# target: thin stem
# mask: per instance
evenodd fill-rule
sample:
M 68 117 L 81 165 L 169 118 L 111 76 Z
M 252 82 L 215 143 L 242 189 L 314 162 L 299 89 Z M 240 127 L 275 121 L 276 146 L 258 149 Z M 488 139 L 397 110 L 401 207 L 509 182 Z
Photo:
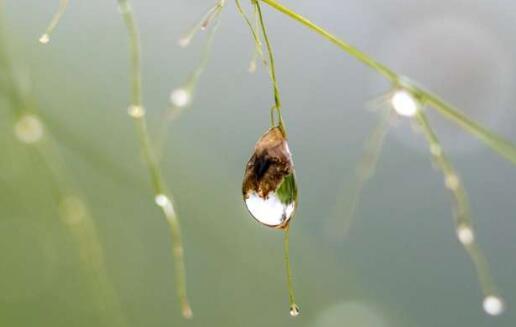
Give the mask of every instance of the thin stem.
M 455 208 L 454 212 L 456 232 L 459 240 L 464 247 L 474 264 L 481 289 L 485 297 L 495 297 L 501 301 L 496 287 L 491 275 L 488 263 L 480 248 L 476 244 L 466 192 L 454 168 L 444 153 L 437 137 L 430 125 L 428 120 L 423 112 L 419 111 L 415 118 L 418 124 L 420 125 L 429 145 L 431 153 L 435 162 L 443 174 L 445 178 L 446 187 L 452 192 Z
M 297 316 L 299 313 L 299 308 L 297 304 L 296 305 L 295 294 L 293 284 L 293 280 L 291 267 L 289 249 L 289 228 L 288 225 L 284 232 L 284 256 L 286 271 L 288 294 L 290 308 L 290 312 L 291 316 Z
M 210 58 L 216 33 L 218 29 L 220 21 L 218 19 L 210 31 L 202 50 L 201 58 L 198 64 L 189 76 L 184 84 L 180 87 L 172 91 L 171 96 L 171 104 L 165 113 L 165 119 L 162 119 L 159 129 L 158 136 L 157 147 L 158 157 L 161 157 L 167 138 L 166 138 L 169 126 L 170 126 L 170 121 L 177 118 L 183 111 L 191 107 L 194 99 L 199 80 L 207 66 Z M 173 96 L 174 92 L 183 92 L 187 98 L 183 103 L 174 103 Z
M 347 234 L 350 228 L 356 213 L 356 211 L 360 203 L 361 196 L 366 182 L 374 175 L 379 158 L 389 126 L 390 119 L 392 116 L 392 110 L 388 109 L 382 116 L 370 135 L 364 147 L 363 154 L 356 168 L 355 179 L 349 200 L 349 205 L 344 222 L 343 230 L 339 229 L 336 231 L 339 233 Z
M 331 33 L 322 28 L 301 15 L 282 5 L 274 0 L 258 0 L 267 4 L 273 8 L 299 22 L 317 33 L 346 52 L 382 75 L 394 84 L 403 83 L 403 86 L 411 90 L 412 93 L 418 95 L 423 103 L 424 102 L 447 118 L 454 122 L 464 129 L 478 138 L 495 151 L 509 160 L 516 165 L 516 146 L 510 142 L 496 135 L 469 119 L 464 115 L 432 93 L 416 85 L 412 82 L 392 70 L 388 67 L 374 59 L 350 44 L 338 38 Z
M 206 67 L 210 59 L 213 46 L 214 38 L 219 26 L 219 21 L 217 20 L 214 25 L 209 34 L 204 45 L 201 55 L 201 59 L 198 65 L 193 71 L 185 84 L 185 88 L 190 94 L 192 98 L 194 94 L 199 80 Z
M 44 34 L 42 34 L 39 40 L 41 43 L 45 44 L 49 42 L 50 40 L 50 36 L 53 31 L 56 27 L 64 13 L 68 5 L 69 1 L 70 0 L 60 0 L 60 2 L 59 6 L 57 10 L 53 16 Z
M 182 47 L 187 47 L 190 43 L 193 38 L 199 30 L 205 30 L 211 22 L 218 17 L 225 4 L 225 0 L 219 0 L 203 14 L 200 20 L 186 33 L 180 38 L 178 43 Z
M 139 141 L 150 176 L 155 197 L 155 202 L 162 210 L 169 225 L 172 239 L 172 250 L 175 262 L 177 289 L 177 295 L 182 307 L 182 313 L 185 318 L 192 318 L 192 313 L 187 296 L 186 287 L 186 278 L 180 225 L 175 211 L 173 207 L 171 197 L 167 195 L 166 186 L 161 174 L 160 168 L 153 151 L 145 119 L 145 113 L 142 102 L 142 86 L 141 63 L 140 44 L 138 30 L 130 4 L 127 0 L 117 0 L 125 23 L 129 34 L 131 63 L 131 105 L 129 113 L 133 118 L 137 131 Z
M 93 277 L 93 286 L 99 290 L 95 292 L 95 298 L 98 303 L 99 310 L 104 312 L 109 307 L 113 312 L 105 312 L 114 314 L 107 322 L 113 326 L 126 326 L 127 322 L 123 314 L 117 293 L 108 277 L 105 265 L 104 251 L 98 238 L 96 227 L 93 219 L 90 214 L 86 203 L 74 188 L 71 181 L 65 173 L 66 169 L 64 162 L 58 150 L 57 145 L 53 137 L 47 132 L 46 137 L 42 140 L 34 144 L 34 150 L 41 158 L 51 174 L 51 180 L 57 194 L 58 204 L 61 220 L 73 237 L 77 244 L 80 255 L 80 260 L 81 266 L 87 273 Z
M 244 20 L 248 26 L 252 35 L 255 45 L 255 50 L 251 61 L 250 70 L 251 72 L 256 68 L 252 69 L 254 63 L 256 66 L 256 57 L 259 56 L 263 61 L 265 63 L 264 55 L 262 49 L 262 44 L 258 34 L 253 24 L 246 14 L 241 5 L 240 0 L 235 0 L 236 5 L 238 11 L 240 15 Z M 256 17 L 256 23 L 258 29 L 259 27 L 259 20 L 258 16 L 257 7 L 253 5 L 254 10 L 253 10 Z
M 131 105 L 141 107 L 142 105 L 142 80 L 141 57 L 141 53 L 139 37 L 139 33 L 130 4 L 127 0 L 117 0 L 119 5 L 120 11 L 129 34 L 130 46 L 130 61 L 131 65 L 130 69 L 131 87 Z
M 370 57 L 350 44 L 338 38 L 329 32 L 302 16 L 273 0 L 260 0 L 275 9 L 283 13 L 304 25 L 313 30 L 346 52 L 378 72 L 391 81 L 394 82 L 398 80 L 398 74 L 397 74 L 389 68 Z
M 265 43 L 268 54 L 270 65 L 270 75 L 272 80 L 273 88 L 274 99 L 275 105 L 272 110 L 275 109 L 278 115 L 278 126 L 285 134 L 285 129 L 281 112 L 281 102 L 276 72 L 274 57 L 271 43 L 268 36 L 264 21 L 263 16 L 260 5 L 258 1 L 254 1 L 254 6 L 255 4 L 257 10 L 259 21 L 260 26 Z M 275 124 L 273 119 L 271 122 L 274 128 Z
M 453 109 L 452 106 L 437 96 L 427 91 L 423 92 L 420 91 L 419 95 L 423 102 L 434 108 L 446 117 L 459 125 L 465 130 L 472 134 L 485 143 L 494 150 L 503 156 L 514 164 L 516 164 L 516 149 L 515 145 L 490 131 L 475 122 L 462 113 Z

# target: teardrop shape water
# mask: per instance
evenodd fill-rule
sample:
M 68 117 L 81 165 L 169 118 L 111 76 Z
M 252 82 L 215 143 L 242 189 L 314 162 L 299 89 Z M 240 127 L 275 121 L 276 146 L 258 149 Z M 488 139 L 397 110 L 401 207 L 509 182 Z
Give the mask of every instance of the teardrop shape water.
M 256 144 L 254 152 L 247 164 L 244 176 L 242 190 L 245 203 L 247 208 L 251 214 L 256 220 L 265 225 L 274 228 L 283 229 L 287 227 L 296 210 L 297 202 L 297 189 L 293 161 L 284 132 L 278 126 L 270 129 L 260 138 Z

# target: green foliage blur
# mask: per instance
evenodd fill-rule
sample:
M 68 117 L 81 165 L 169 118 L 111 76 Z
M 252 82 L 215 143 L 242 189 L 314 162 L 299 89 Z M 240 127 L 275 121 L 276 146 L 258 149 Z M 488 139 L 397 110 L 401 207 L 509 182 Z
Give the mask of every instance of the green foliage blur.
M 413 137 L 408 124 L 400 123 L 388 137 L 376 176 L 367 186 L 349 233 L 342 229 L 348 192 L 363 143 L 379 116 L 362 109 L 381 84 L 374 75 L 311 34 L 270 11 L 265 12 L 276 53 L 291 148 L 296 166 L 300 205 L 290 234 L 294 279 L 301 315 L 295 319 L 289 317 L 281 233 L 256 224 L 243 206 L 240 191 L 244 168 L 257 138 L 267 129 L 271 97 L 268 77 L 264 70 L 250 76 L 246 70 L 254 45 L 232 5 L 225 9 L 209 67 L 200 82 L 193 106 L 170 123 L 160 158 L 183 228 L 187 278 L 194 320 L 183 320 L 176 297 L 169 230 L 153 200 L 148 177 L 127 110 L 129 96 L 127 38 L 115 1 L 73 1 L 47 46 L 36 42 L 56 4 L 45 1 L 0 1 L 0 326 L 20 327 L 47 326 L 204 326 L 311 326 L 316 327 L 515 326 L 516 316 L 512 307 L 516 300 L 516 202 L 516 174 L 513 166 L 476 144 L 471 151 L 460 152 L 470 145 L 450 125 L 439 125 L 446 144 L 457 150 L 450 153 L 464 178 L 472 203 L 475 228 L 509 308 L 504 316 L 489 319 L 481 309 L 482 298 L 472 265 L 454 235 L 449 196 L 444 190 L 440 173 L 433 170 L 422 138 Z M 171 90 L 182 83 L 197 63 L 202 40 L 183 50 L 175 46 L 178 37 L 210 3 L 203 1 L 134 1 L 143 44 L 144 96 L 152 136 L 158 141 Z M 334 0 L 325 6 L 304 1 L 288 1 L 344 35 L 354 32 L 352 40 L 374 49 L 357 27 L 367 25 L 378 34 L 383 28 L 355 19 L 342 24 L 334 18 L 335 7 L 345 13 L 351 5 Z M 515 140 L 514 111 L 503 110 L 478 116 L 497 127 L 509 138 Z M 443 85 L 443 94 L 460 103 L 472 104 L 477 92 L 453 99 L 454 90 Z M 24 142 L 19 133 L 34 133 L 40 126 L 42 135 L 34 142 Z M 437 88 L 462 69 L 458 68 L 432 81 Z M 380 2 L 357 4 L 351 10 L 373 9 Z M 516 99 L 509 95 L 499 106 L 513 109 Z M 439 68 L 424 66 L 428 73 Z

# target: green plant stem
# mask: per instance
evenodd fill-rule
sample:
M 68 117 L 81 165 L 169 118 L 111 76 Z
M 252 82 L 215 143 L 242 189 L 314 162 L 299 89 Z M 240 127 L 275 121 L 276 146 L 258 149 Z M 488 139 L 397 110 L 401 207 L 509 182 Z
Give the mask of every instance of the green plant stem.
M 389 68 L 375 60 L 366 54 L 350 44 L 338 38 L 332 34 L 301 15 L 273 0 L 258 0 L 267 4 L 273 8 L 283 13 L 311 29 L 352 56 L 359 60 L 384 76 L 392 82 L 396 82 L 398 79 L 398 74 L 397 74 Z
M 140 145 L 151 180 L 156 202 L 163 212 L 166 220 L 169 226 L 172 240 L 172 251 L 175 261 L 177 295 L 181 305 L 182 313 L 185 318 L 190 318 L 192 314 L 187 295 L 186 286 L 186 277 L 184 259 L 184 252 L 182 242 L 180 223 L 172 203 L 172 199 L 166 190 L 166 186 L 157 160 L 153 152 L 149 134 L 147 128 L 142 100 L 142 88 L 141 59 L 139 35 L 137 27 L 131 7 L 127 0 L 117 0 L 126 26 L 129 34 L 131 66 L 130 70 L 131 80 L 131 108 L 139 110 L 139 114 L 132 115 L 136 128 Z
M 293 285 L 293 281 L 289 250 L 289 227 L 288 225 L 284 232 L 284 256 L 286 272 L 289 302 L 291 313 L 294 309 L 297 313 L 299 309 L 296 302 L 295 297 L 295 293 Z
M 334 230 L 340 234 L 348 234 L 356 214 L 366 182 L 372 178 L 375 172 L 378 162 L 391 121 L 393 114 L 392 110 L 389 108 L 382 116 L 369 136 L 367 140 L 360 160 L 356 168 L 354 182 L 351 187 L 351 192 L 345 198 L 338 202 L 346 203 L 346 198 L 348 198 L 348 207 L 346 208 L 344 220 L 342 228 L 335 228 Z
M 496 135 L 469 119 L 452 106 L 441 99 L 432 93 L 416 85 L 412 82 L 366 54 L 350 44 L 346 42 L 299 14 L 286 7 L 274 0 L 257 0 L 265 3 L 280 12 L 288 16 L 309 28 L 340 48 L 350 55 L 354 57 L 385 77 L 396 86 L 400 84 L 408 89 L 416 95 L 423 104 L 427 104 L 452 121 L 482 141 L 495 151 L 516 165 L 516 146 L 510 142 Z
M 434 108 L 447 118 L 455 122 L 465 130 L 472 134 L 485 143 L 494 150 L 509 160 L 514 164 L 516 164 L 516 147 L 510 142 L 502 138 L 488 130 L 472 120 L 462 113 L 453 109 L 452 107 L 437 96 L 429 92 L 424 92 L 419 95 L 423 98 L 423 102 Z
M 184 111 L 192 107 L 194 101 L 199 80 L 207 66 L 211 57 L 212 50 L 216 32 L 217 32 L 220 22 L 219 20 L 216 20 L 208 35 L 202 50 L 201 58 L 198 64 L 187 79 L 186 82 L 180 87 L 189 94 L 190 100 L 186 106 L 180 107 L 172 104 L 167 110 L 165 115 L 165 119 L 162 119 L 157 138 L 157 146 L 158 158 L 161 158 L 163 153 L 167 138 L 166 138 L 169 128 L 171 120 L 175 119 Z
M 255 0 L 252 1 L 257 11 L 258 19 L 264 41 L 265 42 L 270 64 L 270 74 L 273 86 L 274 103 L 275 103 L 271 110 L 271 123 L 273 128 L 275 126 L 274 111 L 276 111 L 278 115 L 278 126 L 282 132 L 286 135 L 286 133 L 281 112 L 281 101 L 276 73 L 274 57 L 271 43 L 268 36 L 259 2 Z M 292 274 L 289 251 L 289 226 L 287 226 L 284 232 L 284 256 L 286 271 L 288 293 L 290 308 L 290 312 L 292 316 L 297 316 L 299 309 L 295 300 L 295 296 L 292 278 Z M 255 38 L 255 42 L 259 42 L 259 38 Z M 251 30 L 253 30 L 251 26 L 250 24 Z
M 275 105 L 271 111 L 271 121 L 273 128 L 275 124 L 274 120 L 273 111 L 275 109 L 278 115 L 278 127 L 286 134 L 282 116 L 281 111 L 281 102 L 278 83 L 276 75 L 276 71 L 274 57 L 271 43 L 268 36 L 264 21 L 262 12 L 261 7 L 258 1 L 254 0 L 254 4 L 257 10 L 260 25 L 264 41 L 265 42 L 270 64 L 270 75 L 272 80 L 273 88 L 274 101 Z
M 51 34 L 56 27 L 64 13 L 69 3 L 69 0 L 60 0 L 60 2 L 59 6 L 57 10 L 53 16 L 44 34 L 41 36 L 40 41 L 43 43 L 47 43 L 49 39 Z
M 454 167 L 443 152 L 442 147 L 425 114 L 420 110 L 414 118 L 421 128 L 424 135 L 429 145 L 434 161 L 443 174 L 446 179 L 454 177 L 455 181 L 452 185 L 447 182 L 447 188 L 452 192 L 455 209 L 454 214 L 455 225 L 459 239 L 470 257 L 475 267 L 477 273 L 477 277 L 484 296 L 498 295 L 497 288 L 491 275 L 488 263 L 483 253 L 476 243 L 474 238 L 475 236 L 472 224 L 470 211 L 466 192 L 455 171 Z M 466 228 L 470 231 L 472 236 L 470 240 L 460 240 L 460 228 Z
M 199 30 L 207 28 L 211 21 L 215 20 L 220 14 L 225 4 L 225 0 L 219 0 L 204 13 L 199 21 L 189 29 L 187 33 L 182 36 L 179 42 L 180 46 L 184 47 L 188 46 L 193 38 Z
M 190 94 L 190 98 L 192 99 L 194 97 L 198 82 L 208 63 L 211 56 L 215 36 L 219 27 L 220 22 L 216 17 L 213 18 L 215 21 L 212 28 L 209 33 L 206 40 L 201 53 L 201 58 L 198 64 L 192 72 L 185 83 L 183 88 Z M 218 11 L 219 13 L 224 7 L 219 7 Z M 190 101 L 189 105 L 191 105 L 191 100 Z
M 262 49 L 262 44 L 259 37 L 258 33 L 254 27 L 253 28 L 253 24 L 246 14 L 241 5 L 240 0 L 235 0 L 236 5 L 238 11 L 240 15 L 244 20 L 248 26 L 251 32 L 253 39 L 255 43 L 255 54 L 258 54 L 259 57 L 263 59 L 264 55 Z M 253 8 L 255 8 L 256 17 L 258 17 L 257 14 L 257 7 L 253 5 Z M 259 28 L 259 20 L 257 20 L 257 24 Z M 255 59 L 254 56 L 253 59 Z

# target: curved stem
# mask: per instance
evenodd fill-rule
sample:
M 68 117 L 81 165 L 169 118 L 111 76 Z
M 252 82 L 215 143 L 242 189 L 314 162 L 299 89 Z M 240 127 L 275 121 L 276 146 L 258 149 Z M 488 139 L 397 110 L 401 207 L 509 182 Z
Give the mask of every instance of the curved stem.
M 427 91 L 423 92 L 419 89 L 421 101 L 425 103 L 438 111 L 443 115 L 456 123 L 464 129 L 475 136 L 501 155 L 503 156 L 514 164 L 516 164 L 516 147 L 510 142 L 493 133 L 472 120 L 462 113 L 453 109 L 450 105 L 435 95 Z
M 372 178 L 375 172 L 384 143 L 390 124 L 392 116 L 392 110 L 386 110 L 369 136 L 364 147 L 362 155 L 356 168 L 354 182 L 351 187 L 351 191 L 348 195 L 348 206 L 346 209 L 342 228 L 336 228 L 336 232 L 340 234 L 348 234 L 354 219 L 361 200 L 363 190 L 368 180 Z M 345 202 L 343 198 L 342 202 Z
M 404 87 L 411 90 L 414 94 L 419 96 L 420 100 L 438 111 L 438 112 L 481 140 L 492 149 L 516 165 L 516 146 L 512 143 L 494 134 L 468 118 L 453 107 L 445 102 L 435 95 L 428 91 L 416 85 L 389 68 L 348 43 L 338 38 L 334 35 L 301 15 L 282 5 L 274 0 L 258 0 L 267 4 L 273 8 L 299 22 L 317 33 L 349 54 L 370 67 L 374 70 L 382 75 L 394 84 L 402 83 Z
M 189 45 L 192 40 L 199 30 L 205 30 L 214 19 L 215 21 L 220 14 L 225 4 L 225 0 L 219 0 L 204 13 L 199 21 L 185 34 L 179 39 L 179 44 L 181 47 L 185 47 Z
M 256 29 L 250 19 L 247 15 L 241 5 L 240 0 L 235 0 L 236 5 L 238 13 L 244 20 L 248 26 L 251 32 L 255 45 L 255 50 L 253 54 L 249 68 L 250 73 L 256 71 L 256 61 L 259 56 L 263 62 L 266 66 L 266 60 L 265 60 L 262 48 L 262 44 L 257 31 L 260 25 L 257 11 L 256 6 L 253 5 L 253 9 L 254 19 L 256 23 Z
M 166 138 L 169 127 L 172 120 L 177 119 L 182 112 L 192 107 L 194 101 L 199 80 L 207 66 L 211 57 L 212 49 L 216 32 L 217 32 L 220 20 L 216 20 L 213 27 L 210 31 L 202 50 L 201 58 L 198 64 L 190 74 L 180 88 L 174 91 L 183 90 L 187 95 L 189 99 L 185 105 L 180 106 L 176 104 L 175 105 L 171 99 L 171 104 L 165 113 L 165 117 L 161 121 L 161 123 L 158 129 L 157 143 L 156 147 L 158 162 L 162 155 L 167 138 Z
M 59 22 L 65 11 L 68 5 L 69 1 L 70 0 L 60 0 L 60 2 L 59 6 L 57 10 L 53 16 L 44 34 L 42 34 L 39 40 L 41 43 L 45 44 L 49 42 L 51 34 Z
M 278 126 L 285 134 L 285 129 L 281 112 L 281 102 L 278 83 L 276 75 L 276 71 L 274 57 L 271 43 L 268 36 L 263 18 L 263 16 L 259 2 L 255 0 L 254 4 L 257 10 L 259 21 L 260 26 L 268 54 L 269 59 L 270 63 L 270 74 L 273 86 L 273 90 L 275 106 L 271 109 L 276 111 L 278 115 Z M 273 118 L 271 122 L 274 128 L 275 123 Z M 271 118 L 273 115 L 271 111 Z
M 139 141 L 150 176 L 155 197 L 155 202 L 163 211 L 166 221 L 169 225 L 172 239 L 172 250 L 175 261 L 176 272 L 177 292 L 178 298 L 181 304 L 183 316 L 190 319 L 192 313 L 187 296 L 186 287 L 186 278 L 180 224 L 173 206 L 171 196 L 167 194 L 165 182 L 162 177 L 160 168 L 153 151 L 145 119 L 145 113 L 142 102 L 142 90 L 141 59 L 139 35 L 136 23 L 128 0 L 117 0 L 126 26 L 129 34 L 131 63 L 131 104 L 129 112 L 133 119 L 136 127 Z
M 466 192 L 454 168 L 444 153 L 437 137 L 424 113 L 420 111 L 415 118 L 422 130 L 428 143 L 434 160 L 438 167 L 444 175 L 446 187 L 452 192 L 455 209 L 454 214 L 457 237 L 464 247 L 471 259 L 475 267 L 480 286 L 485 297 L 496 296 L 496 298 L 501 299 L 498 293 L 497 288 L 491 275 L 488 263 L 483 253 L 476 243 L 474 230 L 472 224 L 469 206 Z
M 284 232 L 284 256 L 286 271 L 288 294 L 290 309 L 290 314 L 293 316 L 297 316 L 299 313 L 299 308 L 296 303 L 294 290 L 293 283 L 292 273 L 290 261 L 289 246 L 289 229 L 288 225 Z
M 350 44 L 338 38 L 332 34 L 301 15 L 293 11 L 273 0 L 260 0 L 275 9 L 283 13 L 311 29 L 352 56 L 359 60 L 384 76 L 391 81 L 394 82 L 398 80 L 398 75 L 388 67 L 378 62 L 363 52 L 359 50 Z

